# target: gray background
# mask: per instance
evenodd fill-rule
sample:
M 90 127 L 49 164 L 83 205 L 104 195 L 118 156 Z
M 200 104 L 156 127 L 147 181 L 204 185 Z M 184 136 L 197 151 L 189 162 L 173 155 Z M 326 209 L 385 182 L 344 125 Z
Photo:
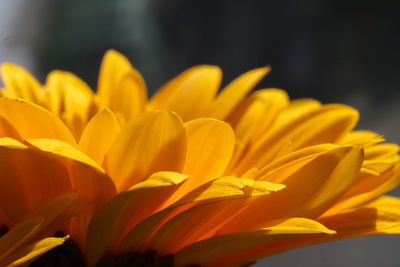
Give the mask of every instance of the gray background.
M 173 0 L 85 0 L 54 1 L 48 0 L 1 0 L 0 5 L 0 62 L 9 61 L 23 65 L 43 82 L 46 74 L 55 68 L 75 72 L 95 89 L 98 70 L 102 55 L 108 48 L 114 48 L 125 54 L 142 73 L 152 93 L 166 81 L 190 66 L 198 64 L 218 64 L 224 71 L 224 84 L 248 69 L 271 64 L 273 70 L 258 88 L 277 87 L 287 90 L 292 98 L 313 97 L 325 103 L 340 102 L 351 105 L 360 110 L 361 116 L 358 128 L 374 130 L 385 135 L 388 141 L 400 143 L 399 71 L 400 67 L 399 9 L 393 1 L 322 1 L 318 0 L 258 1 L 209 0 L 195 1 Z M 302 248 L 259 261 L 255 266 L 399 266 L 400 236 L 379 236 L 361 238 Z

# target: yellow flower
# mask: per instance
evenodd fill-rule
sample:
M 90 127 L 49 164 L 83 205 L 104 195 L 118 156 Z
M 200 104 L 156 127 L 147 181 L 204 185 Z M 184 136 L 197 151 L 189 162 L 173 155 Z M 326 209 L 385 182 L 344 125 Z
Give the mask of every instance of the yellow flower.
M 156 261 L 173 254 L 174 265 L 237 266 L 296 247 L 357 236 L 400 232 L 400 199 L 381 195 L 400 184 L 398 145 L 385 143 L 383 137 L 370 131 L 353 131 L 358 119 L 358 112 L 350 107 L 338 104 L 323 105 L 312 99 L 290 100 L 284 91 L 273 88 L 249 92 L 269 71 L 268 67 L 252 70 L 237 78 L 218 94 L 222 73 L 216 66 L 199 66 L 189 69 L 166 84 L 148 100 L 145 82 L 125 57 L 115 51 L 108 51 L 101 66 L 97 93 L 93 93 L 85 83 L 71 73 L 51 71 L 43 87 L 23 68 L 10 64 L 2 64 L 1 71 L 4 87 L 0 101 L 0 210 L 15 224 L 46 202 L 75 189 L 80 196 L 52 227 L 46 227 L 47 235 L 61 230 L 80 246 L 89 267 L 104 259 L 127 254 L 135 255 L 152 251 Z

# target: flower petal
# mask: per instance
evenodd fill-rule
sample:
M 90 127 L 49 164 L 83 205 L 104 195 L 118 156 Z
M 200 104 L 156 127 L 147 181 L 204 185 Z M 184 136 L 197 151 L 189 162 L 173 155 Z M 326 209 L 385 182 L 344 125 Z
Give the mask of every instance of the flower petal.
M 101 257 L 110 256 L 118 242 L 124 234 L 138 223 L 155 212 L 164 202 L 180 185 L 188 176 L 183 174 L 168 172 L 159 172 L 150 176 L 149 178 L 130 189 L 117 195 L 100 208 L 96 213 L 90 223 L 88 231 L 86 253 L 89 266 L 95 265 Z
M 196 205 L 197 208 L 201 205 L 211 204 L 225 200 L 246 199 L 257 197 L 268 194 L 272 191 L 278 191 L 284 188 L 284 185 L 274 184 L 267 182 L 257 182 L 253 180 L 233 177 L 222 177 L 206 184 L 191 192 L 174 204 L 159 212 L 151 216 L 147 219 L 143 221 L 130 231 L 124 238 L 118 251 L 119 254 L 134 251 L 141 252 L 146 249 L 149 242 L 157 231 L 167 222 L 182 212 L 191 208 Z
M 128 121 L 140 112 L 144 111 L 147 94 L 146 86 L 144 80 L 139 72 L 135 69 L 132 66 L 127 58 L 115 50 L 108 50 L 104 56 L 101 66 L 99 77 L 97 94 L 102 107 L 108 107 L 118 116 L 122 115 L 125 120 Z
M 324 214 L 334 214 L 341 210 L 343 210 L 356 207 L 373 199 L 393 189 L 400 184 L 400 165 L 396 165 L 394 168 L 385 173 L 378 176 L 368 174 L 360 173 L 353 185 L 339 201 Z
M 358 145 L 361 146 L 367 147 L 374 144 L 382 142 L 385 140 L 383 136 L 371 131 L 359 130 L 357 131 L 353 131 L 349 133 L 341 140 L 340 139 L 340 144 Z
M 38 81 L 27 71 L 21 67 L 10 63 L 3 63 L 0 68 L 1 68 L 1 76 L 4 84 L 5 90 L 5 95 L 9 97 L 16 98 L 21 98 L 40 105 L 44 103 L 44 91 Z
M 266 67 L 260 68 L 249 71 L 243 74 L 226 86 L 223 90 L 217 97 L 213 104 L 208 116 L 214 118 L 224 120 L 229 114 L 236 106 L 255 85 L 270 71 L 270 67 L 268 66 Z
M 397 197 L 388 199 L 385 197 L 363 207 L 334 215 L 318 219 L 318 222 L 322 224 L 327 228 L 335 230 L 337 234 L 319 234 L 300 236 L 289 236 L 285 235 L 284 238 L 278 239 L 271 243 L 263 245 L 239 252 L 236 254 L 230 255 L 216 264 L 226 266 L 234 263 L 235 265 L 248 263 L 256 259 L 268 256 L 298 247 L 354 237 L 377 234 L 392 233 L 400 234 L 400 201 Z M 182 250 L 182 255 L 187 252 Z
M 218 67 L 212 66 L 204 65 L 190 68 L 172 80 L 170 81 L 154 94 L 150 101 L 150 108 L 155 109 L 171 110 L 175 112 L 185 121 L 201 117 L 208 111 L 212 103 L 214 97 L 219 88 L 222 77 L 222 72 Z
M 317 222 L 309 219 L 299 218 L 291 218 L 278 221 L 268 222 L 264 227 L 243 232 L 218 236 L 201 241 L 188 246 L 182 249 L 175 254 L 175 262 L 176 266 L 186 266 L 190 265 L 209 266 L 227 266 L 233 262 L 226 262 L 226 258 L 230 259 L 230 255 L 256 247 L 261 245 L 273 243 L 275 241 L 292 236 L 310 234 L 333 234 L 334 232 Z
M 314 218 L 320 215 L 340 199 L 353 183 L 361 167 L 363 156 L 362 150 L 358 147 L 344 146 L 329 151 L 321 155 L 294 173 L 287 177 L 283 168 L 282 172 L 285 178 L 276 179 L 287 186 L 285 190 L 277 193 L 261 197 L 250 204 L 245 210 L 240 213 L 228 223 L 220 231 L 224 233 L 243 231 L 264 221 L 273 220 L 288 217 L 294 217 L 299 216 L 307 218 Z
M 71 133 L 65 125 L 55 115 L 41 107 L 31 103 L 20 100 L 2 97 L 0 100 L 0 117 L 9 122 L 19 135 L 17 136 L 8 136 L 16 139 L 21 138 L 20 141 L 32 138 L 45 138 L 61 140 L 75 146 L 77 145 Z M 9 131 L 5 133 L 0 133 L 1 137 L 7 136 L 4 134 L 10 134 Z
M 61 238 L 55 237 L 50 237 L 37 241 L 33 242 L 19 250 L 8 258 L 6 263 L 4 262 L 8 267 L 19 266 L 22 264 L 27 264 L 31 262 L 41 255 L 54 248 L 63 244 L 69 237 L 69 236 Z
M 146 107 L 147 95 L 147 91 L 145 83 L 140 73 L 132 68 L 122 76 L 118 84 L 112 88 L 113 91 L 110 95 L 109 103 L 108 107 L 117 114 L 121 114 L 126 121 L 128 121 L 140 113 L 144 111 Z
M 213 183 L 221 182 L 221 187 L 236 180 L 237 183 L 242 183 L 243 189 L 243 197 L 238 199 L 227 199 L 224 201 L 220 201 L 203 205 L 199 205 L 182 212 L 173 218 L 160 228 L 154 236 L 148 246 L 148 249 L 157 251 L 158 255 L 164 255 L 175 252 L 181 248 L 191 243 L 213 236 L 223 223 L 238 212 L 242 208 L 246 206 L 255 196 L 268 195 L 269 193 L 278 191 L 284 187 L 284 186 L 267 182 L 259 182 L 248 179 L 233 178 L 225 177 L 226 178 L 217 180 Z M 207 194 L 206 189 L 196 198 L 198 201 Z M 249 193 L 244 193 L 248 190 L 253 192 L 250 193 L 253 197 L 248 197 Z M 230 197 L 234 196 L 232 192 Z M 188 201 L 184 199 L 183 201 Z
M 107 176 L 99 165 L 86 155 L 68 144 L 58 140 L 42 139 L 32 139 L 26 141 L 31 145 L 37 149 L 36 154 L 41 154 L 50 156 L 62 164 L 67 171 L 73 188 L 78 190 L 80 197 L 79 201 L 85 203 L 90 207 L 85 213 L 73 218 L 70 234 L 77 244 L 83 249 L 85 245 L 88 225 L 95 211 L 103 205 L 107 201 L 116 194 L 116 189 L 111 179 Z
M 36 233 L 40 226 L 43 222 L 43 218 L 33 218 L 24 222 L 19 224 L 14 227 L 3 236 L 0 239 L 0 262 L 4 260 L 20 246 L 25 242 L 31 238 Z
M 241 158 L 243 151 L 244 151 L 267 132 L 275 121 L 278 113 L 289 104 L 289 99 L 287 95 L 284 91 L 277 89 L 265 89 L 257 91 L 240 104 L 238 108 L 226 120 L 231 123 L 235 133 L 236 140 L 235 155 L 230 164 L 231 168 L 236 165 L 237 161 Z
M 92 107 L 94 104 L 93 93 L 86 83 L 72 73 L 61 71 L 53 71 L 47 76 L 46 85 L 49 101 L 49 105 L 54 113 L 61 117 L 71 130 L 77 141 L 79 138 L 83 129 L 91 115 Z
M 190 175 L 189 179 L 180 187 L 171 199 L 170 203 L 174 202 L 184 195 L 197 187 L 202 185 L 222 175 L 227 167 L 232 155 L 235 141 L 234 133 L 231 128 L 227 123 L 213 119 L 204 118 L 190 121 L 185 124 L 187 136 L 187 151 L 185 165 L 182 172 Z
M 17 222 L 30 211 L 34 210 L 46 202 L 71 188 L 71 184 L 68 173 L 64 165 L 50 155 L 41 154 L 17 141 L 10 138 L 0 138 L 0 167 L 2 174 L 0 178 L 0 209 L 11 219 L 13 223 Z
M 116 185 L 118 191 L 122 191 L 141 181 L 153 173 L 159 171 L 172 171 L 181 172 L 184 166 L 186 151 L 186 134 L 182 122 L 178 116 L 171 112 L 165 111 L 152 111 L 141 114 L 124 126 L 106 156 L 104 166 Z
M 93 117 L 86 126 L 83 132 L 79 142 L 79 146 L 80 150 L 88 155 L 93 159 L 99 164 L 101 165 L 106 154 L 110 148 L 113 142 L 120 131 L 120 127 L 118 122 L 111 110 L 104 109 Z
M 69 211 L 65 212 L 79 197 L 79 193 L 75 190 L 71 190 L 57 196 L 53 199 L 52 199 L 47 203 L 37 209 L 33 210 L 26 215 L 23 220 L 27 220 L 38 217 L 43 218 L 43 222 L 41 224 L 37 234 L 39 236 L 41 235 L 40 231 L 48 233 L 58 227 L 68 219 L 75 215 L 70 213 Z M 55 220 L 62 215 L 63 213 L 63 220 Z M 59 228 L 55 230 L 60 230 Z
M 239 174 L 251 167 L 261 167 L 273 159 L 277 158 L 281 155 L 303 147 L 315 145 L 323 143 L 334 143 L 341 138 L 354 127 L 358 117 L 358 112 L 348 106 L 336 104 L 330 104 L 309 112 L 305 112 L 300 118 L 296 115 L 295 119 L 282 125 L 276 124 L 272 130 L 249 151 L 244 159 L 238 164 Z M 284 118 L 278 118 L 279 122 Z

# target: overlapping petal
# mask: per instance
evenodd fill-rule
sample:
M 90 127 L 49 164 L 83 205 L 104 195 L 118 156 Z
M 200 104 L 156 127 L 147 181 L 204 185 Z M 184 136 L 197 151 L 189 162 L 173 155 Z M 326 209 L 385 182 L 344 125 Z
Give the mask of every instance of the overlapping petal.
M 353 130 L 358 119 L 358 112 L 349 106 L 337 104 L 324 105 L 313 99 L 290 100 L 283 90 L 271 88 L 249 93 L 269 71 L 269 67 L 254 69 L 238 77 L 217 94 L 223 73 L 217 66 L 200 65 L 189 69 L 167 83 L 147 101 L 146 84 L 141 75 L 122 54 L 110 49 L 105 55 L 101 66 L 97 93 L 93 93 L 83 81 L 71 73 L 59 71 L 50 73 L 44 86 L 25 70 L 13 64 L 2 64 L 1 71 L 4 87 L 0 99 L 0 223 L 10 229 L 0 240 L 0 265 L 28 263 L 46 251 L 63 243 L 66 238 L 50 237 L 57 231 L 62 231 L 78 244 L 89 266 L 94 266 L 104 258 L 153 251 L 152 261 L 173 253 L 176 266 L 198 265 L 211 266 L 235 266 L 300 246 L 358 236 L 387 233 L 400 233 L 400 202 L 397 198 L 380 196 L 400 184 L 399 145 L 386 143 L 381 135 L 365 130 Z

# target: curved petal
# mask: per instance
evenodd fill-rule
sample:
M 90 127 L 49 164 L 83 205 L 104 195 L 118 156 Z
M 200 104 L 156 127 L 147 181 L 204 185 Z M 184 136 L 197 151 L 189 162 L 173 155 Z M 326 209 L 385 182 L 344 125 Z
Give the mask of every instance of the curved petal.
M 108 107 L 119 116 L 120 113 L 126 121 L 128 121 L 140 112 L 144 110 L 147 96 L 147 90 L 144 80 L 139 72 L 134 69 L 127 58 L 115 50 L 108 50 L 104 56 L 101 66 L 99 77 L 97 94 L 102 107 Z
M 91 115 L 94 98 L 93 93 L 87 84 L 75 75 L 71 73 L 63 71 L 52 71 L 48 76 L 46 82 L 47 93 L 49 101 L 49 109 L 59 116 L 71 130 L 77 141 L 79 138 L 83 129 Z
M 61 163 L 66 171 L 73 188 L 79 192 L 80 197 L 79 202 L 85 203 L 89 207 L 87 211 L 80 215 L 72 219 L 70 234 L 80 247 L 83 249 L 85 245 L 88 225 L 95 211 L 103 205 L 107 201 L 116 194 L 116 189 L 111 179 L 107 176 L 99 165 L 89 157 L 73 147 L 65 143 L 58 140 L 42 139 L 31 139 L 26 141 L 36 149 L 36 154 L 46 155 Z
M 15 253 L 11 255 L 9 259 L 1 264 L 7 265 L 9 267 L 19 266 L 22 264 L 27 264 L 31 262 L 41 255 L 54 248 L 63 244 L 69 237 L 67 236 L 62 238 L 54 237 L 50 237 L 37 241 L 31 243 L 19 250 Z
M 187 245 L 206 238 L 213 236 L 222 225 L 225 222 L 253 200 L 255 196 L 264 196 L 284 188 L 284 186 L 263 181 L 261 182 L 253 181 L 249 179 L 230 178 L 226 177 L 224 182 L 219 178 L 219 181 L 226 184 L 231 183 L 236 179 L 236 182 L 241 183 L 245 186 L 242 190 L 254 190 L 250 194 L 254 197 L 245 197 L 238 199 L 227 199 L 224 201 L 220 201 L 203 205 L 199 205 L 182 212 L 170 220 L 157 231 L 148 246 L 149 250 L 155 250 L 159 255 L 163 255 L 175 252 L 181 248 Z M 198 201 L 202 198 L 197 197 Z M 205 192 L 200 193 L 205 195 Z
M 158 230 L 168 221 L 186 210 L 190 210 L 193 206 L 198 207 L 202 205 L 208 205 L 222 201 L 233 201 L 239 199 L 243 199 L 246 203 L 246 199 L 250 199 L 268 194 L 272 191 L 277 191 L 281 190 L 286 186 L 278 184 L 273 184 L 266 182 L 259 182 L 249 179 L 230 177 L 222 177 L 206 184 L 191 192 L 174 204 L 159 212 L 154 214 L 140 223 L 125 236 L 118 250 L 119 254 L 131 251 L 141 252 L 147 249 L 148 244 Z
M 17 225 L 0 238 L 0 262 L 4 260 L 20 246 L 25 242 L 31 238 L 36 233 L 40 226 L 43 222 L 43 218 L 33 218 Z
M 334 143 L 350 131 L 355 125 L 358 119 L 358 112 L 352 108 L 344 105 L 334 104 L 329 104 L 310 112 L 306 112 L 298 118 L 298 114 L 293 120 L 281 125 L 276 124 L 269 134 L 265 136 L 249 151 L 244 159 L 238 164 L 239 174 L 251 167 L 261 167 L 273 159 L 300 148 L 325 143 Z M 278 118 L 279 122 L 284 118 Z
M 396 234 L 400 233 L 400 200 L 397 198 L 386 199 L 384 196 L 384 199 L 379 199 L 375 202 L 360 208 L 343 212 L 342 213 L 318 219 L 318 222 L 322 224 L 327 228 L 335 230 L 336 234 L 319 234 L 300 236 L 285 236 L 284 238 L 275 240 L 274 242 L 256 247 L 233 254 L 218 262 L 219 265 L 228 266 L 232 264 L 238 265 L 248 263 L 256 259 L 268 256 L 298 247 L 349 238 L 368 235 L 381 234 Z
M 229 262 L 231 264 L 235 261 L 226 262 L 226 258 L 233 254 L 266 244 L 270 244 L 278 240 L 286 238 L 289 236 L 294 236 L 314 234 L 332 235 L 335 231 L 330 230 L 323 225 L 313 220 L 301 218 L 291 218 L 278 221 L 267 222 L 262 228 L 254 229 L 244 232 L 213 237 L 190 245 L 182 249 L 175 254 L 175 262 L 176 266 L 186 266 L 190 265 L 209 266 L 228 266 Z
M 91 266 L 95 265 L 101 257 L 110 256 L 118 242 L 122 238 L 124 233 L 128 231 L 138 223 L 155 212 L 165 201 L 180 185 L 183 181 L 187 179 L 187 175 L 183 175 L 178 173 L 164 172 L 159 172 L 150 176 L 149 178 L 130 189 L 117 195 L 100 208 L 91 221 L 88 230 L 86 254 L 87 252 L 87 263 Z
M 347 209 L 356 207 L 373 199 L 393 189 L 400 184 L 400 165 L 397 166 L 385 173 L 378 176 L 368 174 L 360 173 L 353 185 L 339 201 L 325 213 L 325 215 L 338 213 L 336 212 Z
M 319 216 L 340 199 L 343 195 L 352 185 L 361 167 L 363 156 L 362 150 L 358 147 L 344 146 L 329 151 L 321 155 L 291 175 L 277 180 L 286 185 L 286 189 L 277 193 L 261 197 L 250 204 L 245 210 L 238 214 L 220 230 L 223 233 L 229 233 L 238 231 L 242 231 L 265 221 L 289 217 L 301 216 L 307 218 L 315 218 Z M 282 174 L 286 175 L 283 169 Z
M 107 154 L 103 165 L 110 176 L 116 185 L 118 191 L 122 191 L 141 181 L 153 173 L 159 171 L 172 171 L 181 172 L 185 161 L 186 151 L 186 133 L 181 120 L 178 116 L 171 112 L 165 111 L 152 111 L 141 114 L 124 126 L 120 133 L 115 140 Z
M 237 105 L 256 84 L 270 71 L 270 67 L 269 66 L 260 68 L 249 71 L 243 74 L 237 78 L 225 87 L 222 92 L 218 95 L 212 106 L 208 116 L 214 118 L 224 120 Z
M 234 133 L 231 128 L 227 123 L 213 119 L 204 118 L 190 121 L 185 124 L 187 136 L 187 151 L 185 164 L 182 172 L 190 175 L 189 179 L 182 185 L 170 200 L 171 204 L 187 193 L 196 188 L 222 175 L 228 165 L 232 155 L 235 141 Z
M 24 99 L 37 104 L 41 105 L 45 104 L 44 91 L 38 81 L 27 71 L 21 67 L 10 63 L 3 63 L 0 68 L 1 70 L 1 76 L 4 84 L 5 90 L 5 95 L 9 97 L 18 98 Z
M 170 81 L 154 94 L 150 101 L 150 108 L 155 109 L 161 109 L 174 111 L 185 121 L 201 117 L 209 110 L 215 95 L 219 88 L 222 77 L 222 72 L 218 67 L 212 66 L 204 65 L 190 68 Z
M 93 159 L 99 164 L 101 165 L 106 154 L 110 148 L 113 142 L 120 131 L 120 127 L 118 122 L 111 110 L 104 109 L 93 117 L 86 126 L 83 132 L 79 142 L 79 147 L 81 151 L 88 155 Z
M 57 139 L 68 143 L 72 145 L 77 146 L 74 138 L 69 130 L 62 121 L 58 119 L 55 115 L 43 108 L 31 103 L 20 100 L 2 97 L 0 100 L 0 117 L 8 122 L 18 134 L 17 136 L 8 136 L 5 134 L 10 134 L 10 131 L 4 133 L 0 133 L 0 137 L 11 137 L 23 141 L 24 139 L 37 138 L 42 138 Z
M 1 172 L 0 181 L 0 209 L 15 223 L 28 213 L 46 202 L 71 188 L 71 184 L 67 170 L 63 164 L 50 155 L 45 155 L 36 151 L 17 141 L 9 138 L 0 138 L 0 168 Z

